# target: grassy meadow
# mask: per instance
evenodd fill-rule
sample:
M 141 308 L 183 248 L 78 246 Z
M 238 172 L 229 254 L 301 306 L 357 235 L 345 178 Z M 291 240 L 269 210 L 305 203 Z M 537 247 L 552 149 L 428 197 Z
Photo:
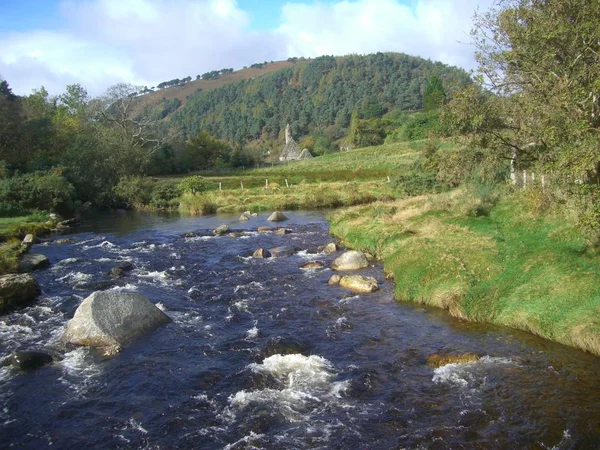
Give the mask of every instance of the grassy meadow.
M 207 191 L 195 194 L 187 193 L 180 198 L 179 211 L 185 214 L 205 214 L 219 212 L 230 212 L 250 210 L 256 212 L 277 209 L 287 210 L 329 208 L 369 203 L 379 200 L 393 200 L 397 195 L 388 183 L 388 177 L 392 178 L 412 165 L 418 156 L 421 143 L 398 143 L 384 146 L 363 148 L 342 153 L 330 154 L 307 160 L 275 165 L 269 168 L 232 172 L 225 174 L 203 174 L 207 185 Z M 177 182 L 180 178 L 162 179 Z

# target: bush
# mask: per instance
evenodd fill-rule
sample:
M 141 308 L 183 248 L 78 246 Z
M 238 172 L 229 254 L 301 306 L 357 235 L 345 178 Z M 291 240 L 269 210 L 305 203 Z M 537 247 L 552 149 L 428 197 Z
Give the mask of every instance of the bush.
M 60 170 L 54 170 L 50 172 L 38 172 L 21 175 L 16 175 L 11 178 L 0 179 L 0 214 L 4 216 L 19 215 L 32 210 L 40 210 L 55 211 L 64 214 L 72 211 L 75 192 L 74 186 L 64 178 Z
M 178 188 L 183 194 L 188 192 L 193 194 L 206 191 L 208 189 L 208 185 L 204 177 L 200 176 L 192 176 L 184 178 L 179 184 Z
M 152 193 L 154 183 L 149 177 L 127 176 L 121 178 L 118 183 L 113 189 L 118 198 L 128 208 L 138 206 L 148 205 L 152 197 Z
M 395 178 L 392 185 L 396 189 L 406 196 L 413 196 L 422 195 L 428 193 L 442 192 L 442 186 L 436 181 L 436 172 L 423 170 L 415 166 L 413 169 Z
M 152 193 L 150 201 L 150 206 L 159 209 L 176 209 L 179 204 L 178 198 L 182 193 L 178 185 L 168 182 L 164 182 L 162 183 L 157 183 L 152 190 Z

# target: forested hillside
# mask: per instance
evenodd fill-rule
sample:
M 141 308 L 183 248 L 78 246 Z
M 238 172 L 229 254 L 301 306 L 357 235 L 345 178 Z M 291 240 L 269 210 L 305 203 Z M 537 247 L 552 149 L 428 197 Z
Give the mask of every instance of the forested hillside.
M 423 105 L 423 94 L 427 80 L 435 75 L 442 80 L 443 87 L 447 95 L 469 83 L 470 77 L 464 70 L 409 55 L 392 53 L 378 53 L 373 55 L 355 55 L 340 57 L 326 56 L 304 61 L 297 61 L 293 66 L 264 76 L 232 83 L 210 92 L 199 92 L 188 99 L 187 103 L 170 117 L 171 126 L 182 130 L 186 136 L 194 136 L 201 130 L 207 131 L 213 136 L 235 143 L 258 139 L 269 140 L 277 139 L 287 123 L 291 124 L 293 135 L 299 137 L 327 129 L 329 137 L 338 138 L 346 134 L 353 111 L 356 107 L 361 119 L 380 117 L 387 112 L 394 110 L 420 110 Z

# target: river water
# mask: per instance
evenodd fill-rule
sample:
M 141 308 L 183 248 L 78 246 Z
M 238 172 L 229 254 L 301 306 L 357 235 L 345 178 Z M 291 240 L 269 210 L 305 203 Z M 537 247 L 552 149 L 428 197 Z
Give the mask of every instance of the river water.
M 327 286 L 331 269 L 299 269 L 307 261 L 318 260 L 329 264 L 336 255 L 313 254 L 315 248 L 331 241 L 324 217 L 318 213 L 291 213 L 286 225 L 293 233 L 282 236 L 252 231 L 266 223 L 266 214 L 244 223 L 229 217 L 184 218 L 135 213 L 118 213 L 87 220 L 67 244 L 44 243 L 31 250 L 48 256 L 53 266 L 36 274 L 44 292 L 33 305 L 0 317 L 0 358 L 15 350 L 44 349 L 56 355 L 56 363 L 26 374 L 11 367 L 0 368 L 0 448 L 56 448 L 243 449 L 534 448 L 547 449 L 598 448 L 600 444 L 600 358 L 505 328 L 456 321 L 442 311 L 393 300 L 393 284 L 385 280 L 379 263 L 359 273 L 376 277 L 382 290 L 372 294 L 356 295 L 338 286 Z M 86 348 L 66 348 L 59 342 L 64 326 L 82 300 L 97 289 L 133 291 L 146 295 L 172 318 L 173 322 L 139 338 L 114 357 L 106 357 Z M 474 352 L 482 357 L 473 363 L 447 365 L 436 369 L 426 366 L 429 354 Z M 256 248 L 292 245 L 300 250 L 292 257 L 260 260 L 249 257 Z M 111 281 L 106 273 L 119 261 L 131 261 L 136 268 L 123 279 Z M 228 222 L 233 230 L 246 230 L 241 237 L 211 237 L 212 228 Z M 194 231 L 200 236 L 184 239 L 183 233 Z

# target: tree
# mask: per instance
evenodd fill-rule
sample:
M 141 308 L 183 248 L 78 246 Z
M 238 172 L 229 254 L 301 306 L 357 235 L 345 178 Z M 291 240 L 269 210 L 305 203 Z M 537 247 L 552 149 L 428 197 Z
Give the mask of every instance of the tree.
M 138 150 L 147 156 L 151 155 L 159 149 L 163 143 L 158 128 L 157 120 L 142 112 L 136 111 L 136 101 L 134 93 L 140 90 L 130 84 L 120 83 L 109 88 L 100 100 L 100 107 L 99 116 L 123 141 L 128 150 Z
M 600 128 L 600 31 L 597 26 L 600 20 L 600 2 L 584 0 L 501 0 L 496 7 L 481 15 L 477 15 L 473 34 L 479 68 L 479 82 L 491 95 L 471 88 L 459 96 L 450 108 L 450 117 L 466 135 L 470 145 L 488 149 L 486 153 L 508 156 L 514 169 L 532 167 L 546 173 L 555 172 L 553 183 L 562 185 L 582 206 L 579 211 L 580 222 L 587 228 L 600 228 L 600 156 L 598 151 Z
M 7 81 L 0 79 L 0 160 L 4 160 L 9 166 L 22 166 L 24 163 L 24 156 L 20 150 L 20 146 L 23 124 L 21 106 L 21 101 L 12 91 Z
M 423 108 L 427 111 L 433 110 L 437 109 L 446 103 L 446 94 L 442 82 L 438 76 L 433 75 L 426 81 L 423 97 Z
M 200 131 L 197 135 L 190 139 L 186 146 L 186 153 L 190 169 L 195 170 L 210 168 L 215 166 L 219 160 L 229 156 L 230 148 L 227 144 L 211 137 L 209 133 L 205 131 Z

